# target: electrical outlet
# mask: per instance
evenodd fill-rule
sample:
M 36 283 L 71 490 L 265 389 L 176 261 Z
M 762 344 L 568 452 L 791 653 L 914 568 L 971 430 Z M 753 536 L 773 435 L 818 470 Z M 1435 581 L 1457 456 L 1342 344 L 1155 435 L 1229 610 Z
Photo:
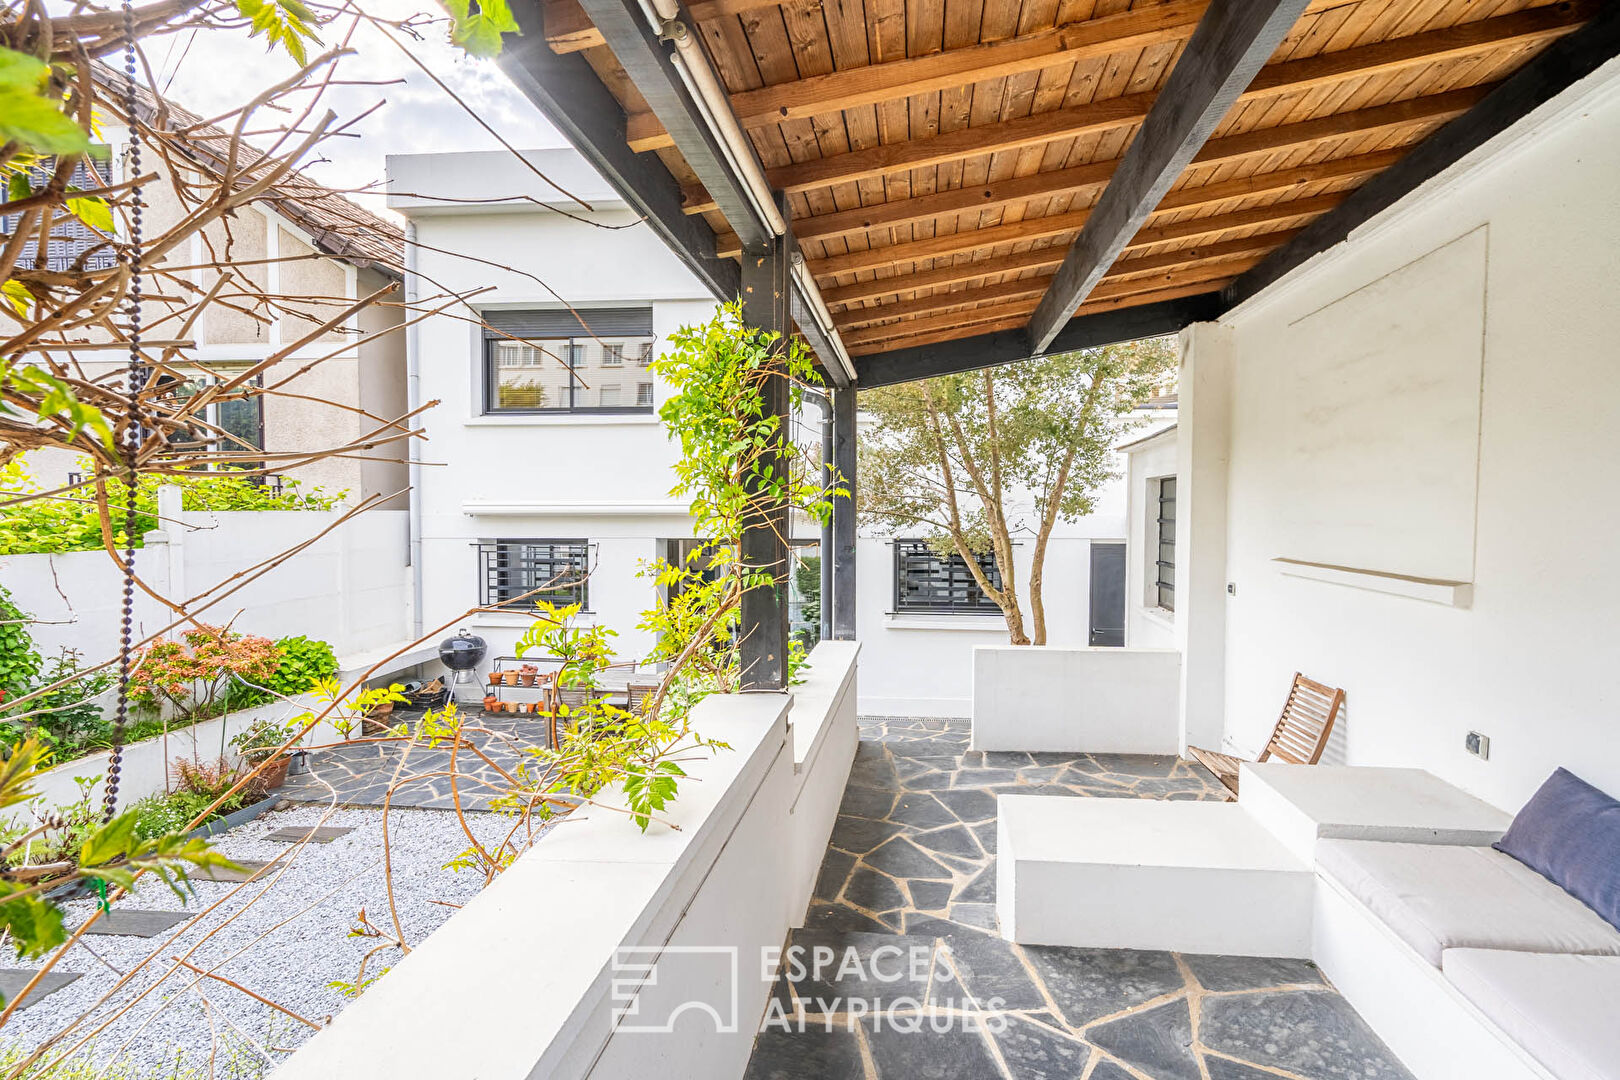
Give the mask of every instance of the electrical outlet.
M 1482 759 L 1488 759 L 1490 752 L 1490 737 L 1476 731 L 1470 731 L 1465 738 L 1465 749 L 1470 753 Z

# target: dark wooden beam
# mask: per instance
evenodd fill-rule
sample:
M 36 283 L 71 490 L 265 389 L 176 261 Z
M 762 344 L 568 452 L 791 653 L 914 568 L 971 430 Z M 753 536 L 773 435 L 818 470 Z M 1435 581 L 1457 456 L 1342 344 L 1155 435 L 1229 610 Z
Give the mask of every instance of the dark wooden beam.
M 1029 337 L 1033 353 L 1045 353 L 1088 294 L 1177 179 L 1239 95 L 1265 63 L 1308 4 L 1308 0 L 1213 0 L 1191 37 L 1183 53 L 1032 318 Z
M 742 690 L 781 691 L 786 689 L 789 640 L 788 611 L 788 551 L 789 513 L 785 500 L 759 507 L 744 524 L 739 556 L 749 569 L 767 572 L 772 580 L 743 591 L 738 629 Z M 787 334 L 790 324 L 791 288 L 791 240 L 778 236 L 761 251 L 744 254 L 741 261 L 743 322 L 750 328 L 767 333 Z M 779 418 L 776 446 L 763 457 L 775 476 L 786 476 L 789 459 L 788 434 L 791 424 L 790 386 L 784 370 L 768 378 L 765 390 L 765 413 Z M 744 478 L 756 498 L 761 492 L 752 478 Z
M 856 552 L 857 538 L 855 503 L 857 480 L 857 391 L 852 387 L 833 391 L 833 464 L 849 496 L 835 498 L 833 512 L 833 538 L 830 552 L 823 552 L 823 558 L 831 558 L 833 587 L 831 596 L 822 596 L 823 606 L 832 605 L 832 638 L 839 640 L 855 640 L 857 636 L 856 572 L 857 568 Z
M 679 185 L 658 159 L 636 155 L 624 142 L 625 113 L 582 55 L 556 55 L 544 42 L 539 0 L 513 0 L 512 9 L 526 32 L 522 37 L 508 37 L 500 64 L 512 80 L 696 276 L 717 300 L 731 300 L 738 296 L 740 278 L 737 263 L 715 257 L 712 231 L 702 220 L 688 217 L 681 212 Z
M 1035 356 L 1026 333 L 1020 328 L 986 334 L 928 346 L 905 347 L 856 359 L 857 386 L 866 389 L 1020 361 Z M 1047 352 L 1063 352 L 1176 333 L 1189 324 L 1214 318 L 1220 312 L 1220 293 L 1214 292 L 1072 318 L 1053 339 Z
M 748 195 L 746 184 L 732 167 L 717 135 L 711 128 L 703 108 L 688 89 L 672 58 L 673 47 L 658 38 L 637 0 L 580 0 L 580 4 L 633 84 L 672 139 L 674 145 L 745 245 L 763 245 L 770 240 L 773 232 Z
M 1317 255 L 1345 240 L 1352 232 L 1620 54 L 1620 4 L 1609 4 L 1582 28 L 1554 42 L 1498 86 L 1469 111 L 1445 125 L 1415 147 L 1395 165 L 1366 182 L 1333 211 L 1317 219 L 1260 264 L 1231 283 L 1223 293 L 1228 308 L 1249 299 Z

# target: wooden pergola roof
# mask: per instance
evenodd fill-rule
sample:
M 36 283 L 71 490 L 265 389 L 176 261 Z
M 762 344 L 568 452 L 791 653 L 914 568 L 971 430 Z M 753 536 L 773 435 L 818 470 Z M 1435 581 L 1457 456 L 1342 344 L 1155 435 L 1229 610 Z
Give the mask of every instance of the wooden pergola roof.
M 909 350 L 969 339 L 1016 353 L 1003 334 L 1031 340 L 1025 354 L 1046 350 L 1067 319 L 1144 309 L 1119 325 L 1152 327 L 1156 311 L 1182 323 L 1274 278 L 1571 81 L 1614 53 L 1614 4 L 1596 0 L 1214 0 L 698 0 L 683 7 L 772 188 L 781 193 L 798 247 L 851 356 L 917 358 Z M 594 130 L 574 102 L 564 127 L 577 142 L 622 141 L 596 150 L 612 172 L 655 165 L 668 176 L 657 210 L 666 239 L 706 265 L 718 293 L 731 279 L 717 267 L 744 252 L 743 230 L 699 179 L 708 157 L 689 131 L 667 129 L 669 87 L 659 82 L 657 35 L 626 33 L 641 11 L 635 0 L 536 0 L 516 9 L 527 34 L 507 66 L 544 106 L 559 94 L 534 95 L 535 84 L 594 76 L 620 113 Z M 1378 197 L 1350 198 L 1383 174 Z M 1566 53 L 1526 68 L 1560 40 Z M 1445 130 L 1427 161 L 1412 153 Z

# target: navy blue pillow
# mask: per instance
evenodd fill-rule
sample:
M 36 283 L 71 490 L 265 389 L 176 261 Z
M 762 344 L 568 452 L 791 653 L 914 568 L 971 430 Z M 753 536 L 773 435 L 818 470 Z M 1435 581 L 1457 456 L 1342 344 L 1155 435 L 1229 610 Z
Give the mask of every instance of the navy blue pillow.
M 1579 899 L 1616 928 L 1620 928 L 1620 802 L 1565 770 L 1557 769 L 1515 817 L 1505 835 L 1493 847 L 1541 873 Z

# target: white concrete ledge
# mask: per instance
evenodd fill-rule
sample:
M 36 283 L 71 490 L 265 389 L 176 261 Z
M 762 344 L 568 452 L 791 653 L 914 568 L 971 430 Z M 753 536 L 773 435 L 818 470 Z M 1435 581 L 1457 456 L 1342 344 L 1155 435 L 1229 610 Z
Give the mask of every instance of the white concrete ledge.
M 1444 605 L 1465 608 L 1472 604 L 1472 582 L 1420 578 L 1369 570 L 1350 568 L 1278 557 L 1272 560 L 1284 575 L 1411 598 Z
M 588 807 L 561 823 L 277 1070 L 275 1080 L 443 1080 L 463 1077 L 490 1080 L 653 1077 L 740 1078 L 769 992 L 772 972 L 763 969 L 764 950 L 777 948 L 805 906 L 853 753 L 856 645 L 829 642 L 815 651 L 800 701 L 784 694 L 712 696 L 691 715 L 694 731 L 730 744 L 731 750 L 691 755 L 677 801 L 667 816 L 678 829 L 655 823 L 644 833 L 613 809 Z M 417 1016 L 431 1002 L 431 1023 L 407 1023 L 401 1018 Z M 789 720 L 805 734 L 803 758 Z M 718 1025 L 705 1006 L 725 1014 Z
M 1175 754 L 1180 750 L 1179 686 L 1181 657 L 1175 650 L 980 645 L 974 648 L 972 747 L 979 750 Z

